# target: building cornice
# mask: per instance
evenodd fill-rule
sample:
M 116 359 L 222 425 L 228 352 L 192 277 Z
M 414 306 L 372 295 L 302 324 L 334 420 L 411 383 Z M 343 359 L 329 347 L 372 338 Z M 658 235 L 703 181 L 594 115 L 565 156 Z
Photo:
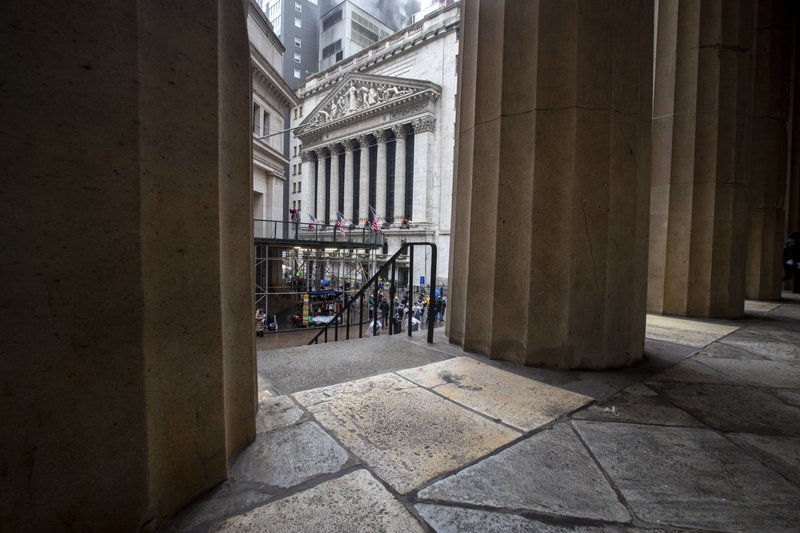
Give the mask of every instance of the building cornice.
M 402 30 L 349 58 L 321 72 L 308 77 L 305 82 L 297 87 L 297 94 L 301 100 L 316 93 L 327 91 L 340 82 L 345 75 L 371 69 L 387 60 L 395 59 L 397 55 L 410 53 L 430 40 L 457 30 L 460 24 L 460 3 L 445 7 L 422 20 Z M 438 22 L 433 21 L 438 18 Z
M 275 68 L 271 65 L 266 60 L 256 48 L 250 45 L 251 59 L 251 67 L 253 79 L 260 81 L 266 85 L 272 93 L 281 100 L 281 102 L 290 107 L 298 106 L 300 101 L 295 93 L 281 77 Z

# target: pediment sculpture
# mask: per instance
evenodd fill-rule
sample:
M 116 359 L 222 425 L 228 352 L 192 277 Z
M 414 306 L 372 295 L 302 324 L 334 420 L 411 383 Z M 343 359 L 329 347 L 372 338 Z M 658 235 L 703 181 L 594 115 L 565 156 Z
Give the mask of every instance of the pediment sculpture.
M 370 108 L 413 93 L 414 89 L 397 85 L 383 84 L 363 84 L 353 79 L 325 105 L 320 108 L 309 124 L 313 126 L 318 126 Z

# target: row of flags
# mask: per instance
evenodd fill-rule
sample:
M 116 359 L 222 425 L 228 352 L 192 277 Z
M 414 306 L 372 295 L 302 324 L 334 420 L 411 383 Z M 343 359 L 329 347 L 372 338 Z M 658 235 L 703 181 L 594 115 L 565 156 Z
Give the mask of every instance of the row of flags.
M 380 218 L 375 209 L 371 206 L 369 206 L 371 217 L 371 223 L 369 218 L 365 219 L 365 226 L 370 226 L 374 231 L 379 231 L 379 218 Z M 343 216 L 341 212 L 337 211 L 337 221 L 334 226 L 339 230 L 341 235 L 345 236 L 345 229 L 352 224 Z M 309 230 L 313 230 L 316 225 L 320 224 L 320 222 L 317 218 L 310 214 L 308 214 L 310 221 L 308 228 Z

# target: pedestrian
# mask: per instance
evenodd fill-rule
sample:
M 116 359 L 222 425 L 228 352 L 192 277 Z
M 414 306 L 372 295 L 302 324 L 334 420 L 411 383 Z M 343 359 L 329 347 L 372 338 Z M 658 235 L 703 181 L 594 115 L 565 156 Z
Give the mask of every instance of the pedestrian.
M 258 337 L 263 337 L 264 335 L 265 326 L 264 322 L 265 316 L 265 312 L 263 308 L 258 308 L 255 315 L 255 319 L 256 323 L 255 325 L 256 329 L 256 333 Z

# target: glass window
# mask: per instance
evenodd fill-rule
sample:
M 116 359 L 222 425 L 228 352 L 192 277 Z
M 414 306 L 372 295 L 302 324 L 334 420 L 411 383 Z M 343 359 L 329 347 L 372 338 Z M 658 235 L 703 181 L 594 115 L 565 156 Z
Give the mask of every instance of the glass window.
M 294 69 L 294 78 L 299 79 L 301 78 L 301 73 L 300 69 Z
M 295 37 L 294 40 L 294 45 L 299 48 L 300 47 L 302 46 L 302 42 L 301 38 L 297 37 Z
M 300 28 L 302 28 L 302 21 L 299 17 L 295 17 L 294 19 L 294 23 L 295 27 Z
M 300 53 L 294 53 L 294 62 L 299 63 L 301 63 L 302 62 Z
M 302 7 L 301 3 L 296 1 L 295 4 L 295 10 L 298 12 L 302 12 Z

